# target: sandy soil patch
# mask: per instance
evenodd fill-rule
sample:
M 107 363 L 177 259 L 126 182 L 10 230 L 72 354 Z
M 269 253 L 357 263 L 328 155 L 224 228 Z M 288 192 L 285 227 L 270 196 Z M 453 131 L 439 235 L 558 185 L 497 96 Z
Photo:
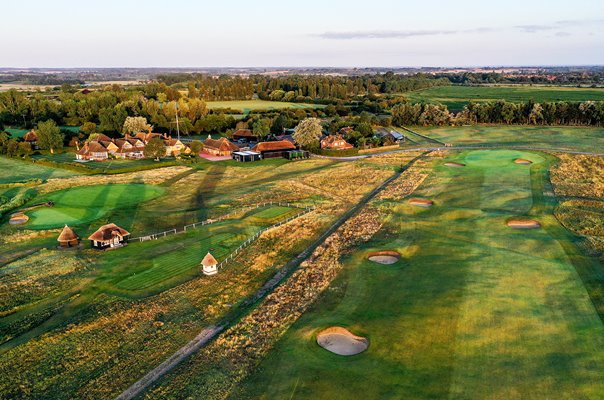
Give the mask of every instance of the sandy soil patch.
M 331 352 L 339 355 L 348 356 L 355 355 L 365 351 L 368 348 L 369 342 L 366 338 L 355 335 L 346 329 L 341 327 L 330 327 L 320 332 L 317 337 L 317 343 L 322 347 Z
M 400 254 L 395 251 L 380 251 L 376 252 L 373 252 L 369 254 L 367 258 L 371 261 L 377 263 L 387 265 L 393 264 L 397 262 L 400 258 Z
M 24 224 L 29 220 L 28 216 L 22 213 L 14 213 L 16 214 L 12 214 L 10 219 L 9 222 L 10 225 L 20 225 Z
M 532 164 L 532 161 L 525 159 L 519 158 L 514 161 L 516 164 L 527 165 Z
M 450 167 L 465 167 L 466 165 L 466 164 L 455 162 L 447 162 L 443 165 Z
M 513 228 L 518 229 L 536 229 L 541 227 L 541 225 L 538 221 L 529 219 L 511 219 L 506 222 L 506 225 Z
M 409 204 L 414 206 L 426 208 L 430 207 L 435 203 L 431 200 L 418 198 L 414 198 L 409 200 Z

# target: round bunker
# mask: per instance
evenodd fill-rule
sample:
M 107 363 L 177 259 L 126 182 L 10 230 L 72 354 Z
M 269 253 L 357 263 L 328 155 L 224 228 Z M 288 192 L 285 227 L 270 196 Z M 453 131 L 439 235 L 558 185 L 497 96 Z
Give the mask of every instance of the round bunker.
M 537 229 L 541 227 L 541 225 L 538 221 L 529 219 L 511 219 L 506 222 L 507 226 L 512 228 L 519 229 Z
M 524 165 L 528 165 L 533 163 L 533 162 L 527 159 L 519 158 L 517 159 L 515 159 L 514 163 Z
M 365 351 L 369 347 L 369 342 L 367 338 L 356 336 L 346 329 L 341 327 L 330 327 L 320 332 L 317 336 L 317 343 L 325 349 L 337 355 L 348 356 L 355 355 Z
M 465 167 L 466 165 L 466 164 L 455 162 L 447 162 L 443 165 L 450 167 Z
M 367 258 L 371 261 L 380 264 L 388 265 L 396 263 L 401 257 L 399 253 L 395 251 L 389 251 L 379 251 L 370 253 Z
M 432 207 L 431 206 L 435 203 L 431 200 L 418 198 L 414 198 L 409 200 L 409 204 L 414 206 L 426 208 Z
M 9 222 L 10 225 L 21 225 L 26 223 L 29 219 L 29 217 L 23 213 L 19 212 L 18 213 L 12 214 L 10 219 Z

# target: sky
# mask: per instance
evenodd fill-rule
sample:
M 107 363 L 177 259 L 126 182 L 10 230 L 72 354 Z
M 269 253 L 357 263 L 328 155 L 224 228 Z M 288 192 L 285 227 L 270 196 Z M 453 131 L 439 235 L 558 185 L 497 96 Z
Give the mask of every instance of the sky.
M 448 1 L 444 0 L 305 0 L 300 2 L 268 0 L 198 0 L 3 0 L 0 9 L 0 67 L 337 67 L 418 67 L 564 65 L 604 65 L 604 0 L 509 0 L 502 2 L 471 0 Z

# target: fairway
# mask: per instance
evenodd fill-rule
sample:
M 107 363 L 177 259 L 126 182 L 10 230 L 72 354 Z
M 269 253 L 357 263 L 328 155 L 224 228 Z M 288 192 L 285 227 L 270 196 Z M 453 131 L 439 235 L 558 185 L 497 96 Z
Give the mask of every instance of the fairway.
M 510 150 L 479 150 L 464 152 L 436 162 L 432 174 L 413 195 L 434 200 L 435 205 L 428 209 L 413 207 L 406 202 L 381 201 L 388 216 L 387 224 L 372 240 L 344 259 L 345 269 L 313 307 L 297 321 L 232 398 L 346 399 L 350 398 L 435 399 L 515 399 L 602 398 L 604 394 L 604 327 L 572 262 L 593 262 L 589 258 L 566 253 L 575 248 L 574 237 L 559 225 L 553 214 L 555 199 L 547 195 L 551 190 L 547 178 L 547 170 L 554 158 L 542 154 Z M 369 349 L 358 355 L 343 357 L 330 353 L 316 344 L 316 335 L 329 326 L 341 326 L 369 340 Z M 527 231 L 516 230 L 505 226 L 507 218 L 524 216 L 538 220 L 543 228 Z M 397 251 L 403 257 L 393 265 L 380 265 L 367 260 L 367 254 L 385 250 Z M 464 168 L 447 168 L 445 161 L 467 164 Z M 531 165 L 514 164 L 516 158 L 530 159 Z
M 0 184 L 20 182 L 32 179 L 40 179 L 45 180 L 53 178 L 61 178 L 79 175 L 78 173 L 61 169 L 37 165 L 24 161 L 2 157 L 0 157 L 0 171 L 3 171 L 0 175 Z
M 600 128 L 578 127 L 558 127 L 491 125 L 473 125 L 458 127 L 415 127 L 414 130 L 431 138 L 458 146 L 481 144 L 515 146 L 530 146 L 539 149 L 568 150 L 592 152 L 604 149 L 604 129 Z
M 57 191 L 34 199 L 30 204 L 36 204 L 50 201 L 54 202 L 54 206 L 37 208 L 26 213 L 31 218 L 26 227 L 36 229 L 47 229 L 70 225 L 77 225 L 93 221 L 100 218 L 107 213 L 117 208 L 129 208 L 134 207 L 143 202 L 161 196 L 165 191 L 162 187 L 142 184 L 110 184 L 78 187 Z
M 227 108 L 240 111 L 245 114 L 258 110 L 277 110 L 289 108 L 294 109 L 316 109 L 326 107 L 323 105 L 317 104 L 297 103 L 262 100 L 234 100 L 232 101 L 211 101 L 207 102 L 207 107 L 210 109 L 214 109 Z
M 538 102 L 546 102 L 567 101 L 578 102 L 591 100 L 596 101 L 604 101 L 604 88 L 549 87 L 545 86 L 444 86 L 431 88 L 406 94 L 411 102 L 437 102 L 447 105 L 450 110 L 460 110 L 470 101 L 491 101 L 504 100 L 512 102 L 525 102 L 531 100 Z

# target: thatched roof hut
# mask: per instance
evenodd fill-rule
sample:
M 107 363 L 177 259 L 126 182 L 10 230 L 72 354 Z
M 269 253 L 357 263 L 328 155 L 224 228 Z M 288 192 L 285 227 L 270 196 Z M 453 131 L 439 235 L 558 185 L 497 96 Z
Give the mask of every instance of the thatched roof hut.
M 213 275 L 217 273 L 217 266 L 218 262 L 210 252 L 208 252 L 201 262 L 202 266 L 202 270 L 205 275 Z
M 65 226 L 57 239 L 61 247 L 70 247 L 77 246 L 79 242 L 79 238 L 69 226 L 65 225 Z
M 92 247 L 103 249 L 110 247 L 119 247 L 127 242 L 130 233 L 124 229 L 112 223 L 102 226 L 87 239 L 91 240 Z

